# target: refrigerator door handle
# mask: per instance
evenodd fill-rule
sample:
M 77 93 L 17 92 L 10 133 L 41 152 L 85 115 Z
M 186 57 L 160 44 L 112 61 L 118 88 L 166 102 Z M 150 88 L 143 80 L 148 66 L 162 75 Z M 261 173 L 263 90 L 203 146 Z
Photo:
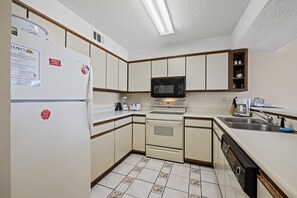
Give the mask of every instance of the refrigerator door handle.
M 89 129 L 90 134 L 92 133 L 93 123 L 93 111 L 92 107 L 93 97 L 93 72 L 92 67 L 90 64 L 89 71 L 88 83 L 87 92 L 87 100 L 86 102 L 87 108 L 86 107 L 87 112 L 87 116 Z

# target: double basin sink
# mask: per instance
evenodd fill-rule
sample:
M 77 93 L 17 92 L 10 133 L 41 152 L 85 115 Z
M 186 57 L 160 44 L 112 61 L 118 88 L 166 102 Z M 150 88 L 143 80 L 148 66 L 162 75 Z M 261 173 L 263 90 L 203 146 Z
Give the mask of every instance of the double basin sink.
M 243 118 L 225 117 L 218 117 L 219 119 L 229 127 L 231 128 L 248 130 L 261 131 L 265 131 L 280 132 L 280 127 L 277 126 L 277 125 L 270 123 L 267 122 L 260 119 L 252 118 Z

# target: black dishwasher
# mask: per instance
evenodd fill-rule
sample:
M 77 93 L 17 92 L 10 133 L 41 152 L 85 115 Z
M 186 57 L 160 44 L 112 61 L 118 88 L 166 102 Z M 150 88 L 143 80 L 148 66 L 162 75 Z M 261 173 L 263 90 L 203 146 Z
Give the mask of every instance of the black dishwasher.
M 256 198 L 257 196 L 257 175 L 259 171 L 258 167 L 249 157 L 235 142 L 228 134 L 223 134 L 222 137 L 221 144 L 221 148 L 234 174 L 239 183 L 243 190 L 248 196 L 252 198 Z

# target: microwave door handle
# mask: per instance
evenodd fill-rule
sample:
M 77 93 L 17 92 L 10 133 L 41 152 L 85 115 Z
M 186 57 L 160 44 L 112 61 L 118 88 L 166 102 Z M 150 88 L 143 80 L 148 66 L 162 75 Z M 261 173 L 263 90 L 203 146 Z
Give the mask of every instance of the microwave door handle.
M 182 125 L 182 122 L 172 121 L 161 121 L 151 120 L 147 120 L 147 124 L 155 125 L 168 126 L 178 126 Z

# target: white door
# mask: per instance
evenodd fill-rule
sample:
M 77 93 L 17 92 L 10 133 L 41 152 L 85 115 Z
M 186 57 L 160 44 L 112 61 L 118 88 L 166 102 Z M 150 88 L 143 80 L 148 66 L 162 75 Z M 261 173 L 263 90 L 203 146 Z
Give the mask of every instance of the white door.
M 129 63 L 129 76 L 128 74 L 129 80 L 129 92 L 147 92 L 151 90 L 151 61 L 147 61 L 143 62 Z
M 13 103 L 11 106 L 11 171 L 12 193 L 12 198 L 54 198 L 77 198 L 90 197 L 90 136 L 87 118 L 85 102 L 61 102 L 41 103 Z
M 12 46 L 11 76 L 14 82 L 12 82 L 11 93 L 12 100 L 53 100 L 82 99 L 86 99 L 88 94 L 87 90 L 90 84 L 91 80 L 89 76 L 90 61 L 89 57 L 83 55 L 71 50 L 49 42 L 28 35 L 21 38 L 12 35 Z M 35 79 L 30 77 L 36 75 Z
M 205 90 L 205 55 L 201 55 L 197 56 L 192 56 L 186 57 L 186 90 Z
M 119 62 L 118 58 L 108 53 L 107 54 L 107 64 L 106 68 L 107 72 L 106 77 L 106 88 L 109 89 L 114 90 L 118 90 L 119 82 L 118 84 L 119 74 Z
M 186 72 L 185 74 L 185 57 L 180 57 L 178 58 L 174 58 L 168 59 L 168 77 L 181 76 L 185 76 Z
M 127 91 L 128 82 L 127 81 L 127 68 L 128 70 L 127 62 L 124 61 L 119 59 L 119 90 L 122 91 Z

